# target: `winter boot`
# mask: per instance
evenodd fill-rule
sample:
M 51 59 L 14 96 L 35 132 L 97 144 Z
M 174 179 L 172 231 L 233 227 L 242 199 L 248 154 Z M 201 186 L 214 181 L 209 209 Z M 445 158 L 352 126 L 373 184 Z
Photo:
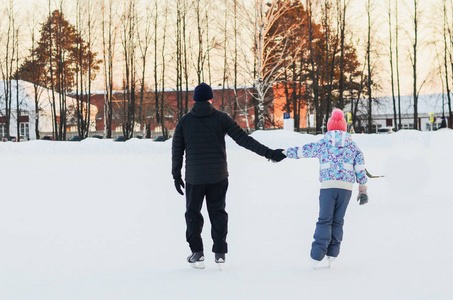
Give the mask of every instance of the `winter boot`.
M 201 252 L 195 252 L 191 254 L 191 255 L 187 257 L 187 260 L 191 266 L 192 267 L 198 269 L 203 269 L 205 268 L 204 261 L 204 254 L 201 250 Z

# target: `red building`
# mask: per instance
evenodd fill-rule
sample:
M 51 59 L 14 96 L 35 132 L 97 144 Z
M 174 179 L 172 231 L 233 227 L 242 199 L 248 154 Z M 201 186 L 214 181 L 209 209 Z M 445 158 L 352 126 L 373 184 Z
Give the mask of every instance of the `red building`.
M 214 97 L 213 104 L 218 110 L 226 112 L 245 130 L 252 131 L 255 129 L 255 114 L 253 94 L 253 87 L 249 86 L 242 86 L 237 88 L 235 97 L 235 90 L 231 88 L 224 88 L 220 86 L 213 88 Z M 152 137 L 157 136 L 162 134 L 162 129 L 160 125 L 156 120 L 156 113 L 158 109 L 161 114 L 162 92 L 156 93 L 159 100 L 159 107 L 156 107 L 156 95 L 154 91 L 148 91 L 144 93 L 141 108 L 141 118 L 139 118 L 140 104 L 139 92 L 136 94 L 135 103 L 136 103 L 135 120 L 136 126 L 134 135 L 141 135 L 145 132 L 145 128 L 149 127 Z M 165 123 L 165 127 L 171 134 L 175 127 L 180 116 L 181 116 L 192 108 L 193 104 L 193 88 L 186 92 L 179 93 L 174 90 L 165 90 L 163 104 L 163 112 Z M 269 108 L 266 117 L 266 128 L 282 128 L 283 109 L 286 99 L 284 95 L 284 89 L 279 87 L 270 90 L 271 94 L 265 104 Z M 125 120 L 125 94 L 120 91 L 116 91 L 113 95 L 112 131 L 114 136 L 122 135 L 122 125 Z M 96 117 L 96 131 L 100 133 L 104 132 L 104 94 L 93 94 L 90 102 L 98 108 L 98 113 Z M 305 117 L 301 119 L 301 125 L 305 125 Z M 304 112 L 303 116 L 306 116 L 306 108 L 303 108 Z M 178 107 L 178 102 L 182 103 L 182 107 Z
M 295 118 L 294 111 L 299 110 L 299 128 L 307 128 L 307 110 L 306 101 L 301 98 L 305 91 L 303 86 L 299 86 L 299 84 L 295 85 L 295 92 L 289 83 L 287 87 L 282 83 L 275 85 L 273 91 L 273 103 L 274 109 L 273 113 L 276 127 L 283 127 L 283 115 L 286 111 L 285 106 L 288 101 L 292 102 L 290 116 L 290 118 Z M 294 109 L 295 105 L 298 108 Z

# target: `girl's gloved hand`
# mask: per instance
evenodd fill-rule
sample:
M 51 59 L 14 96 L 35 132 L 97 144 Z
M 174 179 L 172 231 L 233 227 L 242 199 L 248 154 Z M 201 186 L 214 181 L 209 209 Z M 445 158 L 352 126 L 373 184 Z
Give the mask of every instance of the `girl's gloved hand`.
M 288 158 L 298 159 L 297 153 L 299 149 L 299 147 L 296 147 L 292 148 L 288 148 L 285 153 Z
M 360 205 L 364 205 L 364 204 L 368 203 L 367 186 L 365 185 L 359 185 L 359 193 L 357 199 L 358 200 Z

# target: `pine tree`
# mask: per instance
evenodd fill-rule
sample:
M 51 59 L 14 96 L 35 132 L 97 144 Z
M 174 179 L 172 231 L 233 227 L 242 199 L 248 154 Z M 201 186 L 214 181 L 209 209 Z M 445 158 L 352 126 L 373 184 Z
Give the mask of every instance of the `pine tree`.
M 59 10 L 56 10 L 51 13 L 46 21 L 42 25 L 40 32 L 41 36 L 35 48 L 31 50 L 31 55 L 24 62 L 18 72 L 19 78 L 50 89 L 52 93 L 52 102 L 53 134 L 57 140 L 66 140 L 66 128 L 69 117 L 66 97 L 68 93 L 73 92 L 77 85 L 78 76 L 86 76 L 90 73 L 91 79 L 95 77 L 95 73 L 99 68 L 100 61 L 96 60 L 96 53 L 92 53 L 87 44 L 82 38 L 73 25 L 66 20 L 63 13 Z M 85 111 L 81 109 L 79 112 L 81 114 Z M 76 114 L 75 118 L 79 119 Z

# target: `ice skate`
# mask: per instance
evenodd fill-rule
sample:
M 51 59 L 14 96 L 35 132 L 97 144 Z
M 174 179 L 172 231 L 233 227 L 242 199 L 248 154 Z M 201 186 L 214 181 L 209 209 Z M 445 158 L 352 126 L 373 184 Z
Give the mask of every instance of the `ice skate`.
M 327 258 L 328 260 L 328 267 L 331 268 L 331 266 L 335 260 L 337 258 L 335 257 L 328 256 Z
M 195 252 L 186 258 L 188 259 L 187 260 L 191 266 L 192 267 L 196 269 L 203 269 L 205 268 L 204 261 L 204 253 L 202 252 Z
M 319 263 L 322 262 L 314 259 L 311 259 L 312 263 L 312 266 L 315 271 L 317 268 L 319 268 Z
M 220 270 L 221 271 L 222 271 L 222 267 L 225 262 L 225 253 L 215 253 L 215 261 L 217 264 Z

